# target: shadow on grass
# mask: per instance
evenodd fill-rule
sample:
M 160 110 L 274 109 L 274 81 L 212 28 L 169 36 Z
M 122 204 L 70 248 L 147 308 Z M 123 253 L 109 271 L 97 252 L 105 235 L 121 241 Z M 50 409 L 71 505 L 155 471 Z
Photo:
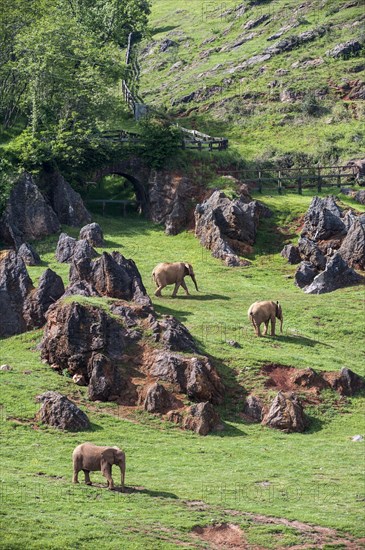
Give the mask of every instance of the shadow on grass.
M 222 438 L 229 437 L 243 437 L 247 436 L 247 433 L 241 429 L 240 429 L 235 426 L 229 424 L 225 421 L 222 422 L 224 429 L 210 432 L 208 436 L 209 437 L 218 437 Z
M 177 311 L 174 309 L 161 305 L 154 303 L 153 306 L 157 313 L 161 315 L 172 315 L 178 318 L 179 321 L 186 321 L 188 317 L 192 314 L 192 312 L 186 311 Z
M 303 435 L 310 435 L 317 432 L 321 431 L 323 429 L 325 422 L 314 416 L 310 415 L 307 412 L 306 415 L 309 421 L 309 425 L 307 429 L 303 432 Z
M 144 487 L 137 487 L 139 486 L 133 487 L 134 486 L 127 487 L 126 485 L 123 492 L 126 494 L 142 494 L 147 495 L 154 498 L 163 498 L 178 499 L 177 495 L 173 493 L 162 491 L 156 491 L 147 489 Z M 120 487 L 117 487 L 113 490 L 116 492 L 122 492 Z
M 285 336 L 280 336 L 273 338 L 274 340 L 279 339 L 279 341 L 291 344 L 302 345 L 302 346 L 313 347 L 317 345 L 320 345 L 326 347 L 332 348 L 334 347 L 330 345 L 325 343 L 318 340 L 314 340 L 307 337 L 294 335 L 283 335 Z
M 168 25 L 164 27 L 157 27 L 153 29 L 152 30 L 151 35 L 154 36 L 154 35 L 170 31 L 175 29 L 179 27 L 178 25 L 174 26 L 172 25 Z
M 188 300 L 208 301 L 213 300 L 231 300 L 231 298 L 227 296 L 218 294 L 202 294 L 198 295 L 188 295 L 190 296 L 185 295 L 181 295 L 176 297 L 177 299 Z

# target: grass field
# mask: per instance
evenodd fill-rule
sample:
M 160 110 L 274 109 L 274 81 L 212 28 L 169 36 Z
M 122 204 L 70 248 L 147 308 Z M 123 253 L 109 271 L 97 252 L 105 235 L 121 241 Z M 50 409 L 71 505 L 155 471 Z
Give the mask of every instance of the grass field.
M 136 261 L 149 294 L 153 297 L 152 269 L 160 261 L 186 260 L 193 264 L 200 290 L 187 297 L 182 294 L 172 300 L 171 289 L 164 290 L 164 298 L 153 298 L 155 309 L 162 314 L 172 314 L 186 324 L 204 352 L 211 355 L 230 390 L 220 413 L 225 423 L 225 430 L 205 437 L 183 431 L 144 412 L 136 412 L 127 418 L 121 416 L 115 404 L 88 403 L 85 390 L 41 362 L 37 348 L 43 331 L 34 331 L 0 341 L 0 362 L 11 364 L 13 371 L 0 372 L 1 382 L 0 514 L 1 518 L 0 549 L 37 548 L 210 548 L 209 544 L 194 537 L 191 532 L 194 526 L 228 522 L 242 527 L 249 548 L 282 548 L 300 544 L 310 544 L 310 537 L 290 524 L 256 522 L 249 514 L 259 514 L 333 528 L 356 537 L 364 537 L 364 442 L 351 442 L 351 436 L 365 433 L 364 410 L 365 395 L 339 400 L 329 391 L 321 406 L 307 409 L 312 423 L 306 433 L 288 435 L 244 421 L 240 415 L 245 393 L 253 388 L 259 392 L 263 382 L 259 372 L 260 365 L 270 362 L 322 370 L 337 370 L 345 366 L 364 376 L 364 330 L 365 296 L 363 285 L 320 296 L 307 295 L 295 287 L 291 277 L 296 267 L 287 265 L 279 253 L 284 241 L 295 241 L 299 215 L 304 213 L 310 201 L 310 196 L 283 195 L 262 198 L 276 213 L 261 229 L 258 243 L 249 268 L 227 268 L 203 249 L 191 233 L 185 232 L 173 237 L 166 236 L 161 228 L 137 217 L 94 217 L 104 229 L 107 251 L 116 250 Z M 127 493 L 110 492 L 103 488 L 103 478 L 97 472 L 92 476 L 95 486 L 72 486 L 71 454 L 74 447 L 85 440 L 123 447 L 127 456 Z M 58 390 L 76 400 L 88 414 L 92 423 L 92 430 L 84 434 L 63 433 L 39 424 L 33 418 L 39 407 L 33 398 L 45 390 Z M 248 306 L 257 299 L 280 299 L 284 313 L 284 335 L 257 339 L 248 323 L 246 313 Z M 47 265 L 67 280 L 68 265 L 56 263 L 54 255 L 57 239 L 57 235 L 35 244 L 44 261 L 42 266 L 28 268 L 35 283 Z M 238 350 L 226 344 L 227 339 L 237 340 L 243 346 Z M 324 548 L 346 548 L 334 542 Z M 77 236 L 76 229 L 64 228 L 71 235 Z

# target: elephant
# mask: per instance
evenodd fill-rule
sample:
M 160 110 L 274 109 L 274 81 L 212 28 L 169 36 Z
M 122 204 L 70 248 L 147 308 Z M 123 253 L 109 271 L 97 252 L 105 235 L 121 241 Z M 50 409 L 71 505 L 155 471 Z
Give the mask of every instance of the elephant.
M 281 322 L 280 328 L 282 333 L 283 317 L 282 308 L 278 301 L 277 302 L 271 301 L 259 301 L 261 302 L 256 302 L 251 305 L 248 311 L 248 317 L 252 324 L 255 330 L 257 336 L 261 336 L 260 326 L 263 322 L 265 324 L 264 335 L 266 335 L 268 330 L 269 321 L 271 321 L 271 336 L 275 336 L 275 326 L 276 318 L 278 318 Z
M 155 292 L 155 296 L 162 296 L 161 290 L 168 285 L 175 284 L 175 287 L 172 296 L 175 298 L 180 285 L 184 288 L 186 295 L 190 295 L 184 279 L 185 276 L 189 275 L 194 283 L 196 289 L 198 292 L 198 288 L 193 269 L 192 264 L 181 262 L 169 263 L 165 262 L 157 265 L 152 272 L 152 277 L 157 287 Z
M 78 483 L 78 472 L 83 469 L 85 476 L 85 484 L 92 485 L 89 475 L 90 471 L 101 471 L 102 475 L 108 480 L 108 487 L 111 491 L 114 487 L 114 483 L 111 475 L 112 465 L 119 465 L 121 472 L 121 489 L 123 493 L 124 488 L 126 461 L 124 452 L 117 447 L 99 446 L 89 443 L 83 443 L 75 448 L 72 455 L 73 461 L 73 483 Z

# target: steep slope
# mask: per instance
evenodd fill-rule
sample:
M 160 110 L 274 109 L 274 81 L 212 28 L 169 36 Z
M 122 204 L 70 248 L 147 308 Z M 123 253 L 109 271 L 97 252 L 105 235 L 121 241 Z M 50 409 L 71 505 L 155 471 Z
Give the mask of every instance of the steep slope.
M 198 2 L 194 0 L 187 0 L 181 5 L 172 0 L 153 0 L 150 22 L 152 36 L 138 45 L 138 58 L 140 69 L 140 94 L 146 103 L 179 117 L 184 125 L 217 135 L 226 135 L 245 158 L 270 157 L 292 151 L 311 154 L 325 162 L 343 161 L 353 156 L 361 156 L 365 146 L 364 117 L 365 80 L 363 55 L 365 15 L 363 1 L 315 0 L 300 2 L 253 0 L 240 3 L 235 0 Z M 349 41 L 346 47 L 335 48 Z

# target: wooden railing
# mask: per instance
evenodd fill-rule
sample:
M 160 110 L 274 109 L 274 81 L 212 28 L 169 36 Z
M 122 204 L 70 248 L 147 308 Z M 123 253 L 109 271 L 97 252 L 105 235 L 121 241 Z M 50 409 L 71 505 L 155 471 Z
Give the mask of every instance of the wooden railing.
M 222 170 L 218 171 L 218 175 L 229 175 L 234 177 L 243 183 L 247 184 L 253 189 L 263 192 L 264 189 L 269 190 L 277 190 L 280 195 L 285 190 L 296 190 L 300 195 L 304 189 L 316 188 L 319 193 L 323 187 L 341 187 L 343 179 L 355 178 L 356 174 L 356 170 L 346 165 L 336 165 L 334 166 L 310 166 L 301 168 L 281 169 L 251 170 Z

